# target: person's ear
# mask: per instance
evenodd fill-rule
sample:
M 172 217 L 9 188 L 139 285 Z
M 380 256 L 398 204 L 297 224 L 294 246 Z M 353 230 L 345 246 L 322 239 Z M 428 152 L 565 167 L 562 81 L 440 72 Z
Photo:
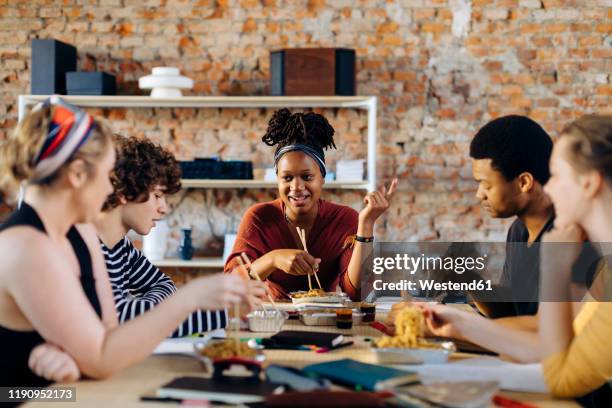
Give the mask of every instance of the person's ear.
M 84 160 L 80 159 L 76 159 L 69 164 L 67 168 L 67 177 L 68 181 L 72 187 L 78 189 L 84 186 L 87 181 L 89 177 L 88 165 Z
M 129 202 L 128 201 L 124 195 L 120 194 L 118 194 L 117 197 L 121 205 L 125 205 Z
M 518 186 L 521 191 L 521 192 L 526 193 L 532 190 L 534 186 L 535 181 L 533 176 L 531 173 L 527 172 L 522 172 L 524 173 L 519 174 L 517 178 Z
M 604 182 L 603 176 L 599 171 L 592 170 L 587 173 L 579 175 L 580 184 L 587 198 L 591 198 L 595 197 L 600 191 L 602 189 Z

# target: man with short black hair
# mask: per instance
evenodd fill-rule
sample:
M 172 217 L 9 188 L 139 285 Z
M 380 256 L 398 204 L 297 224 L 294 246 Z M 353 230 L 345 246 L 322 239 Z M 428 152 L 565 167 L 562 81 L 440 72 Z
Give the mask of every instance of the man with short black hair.
M 503 218 L 516 217 L 508 232 L 507 238 L 506 257 L 501 283 L 505 287 L 521 291 L 523 298 L 533 299 L 529 302 L 477 302 L 482 312 L 491 317 L 530 315 L 537 313 L 538 306 L 537 299 L 539 284 L 539 275 L 538 246 L 531 248 L 529 244 L 540 241 L 542 234 L 553 227 L 554 215 L 553 204 L 542 188 L 551 175 L 548 166 L 553 146 L 552 139 L 539 124 L 525 116 L 509 115 L 492 120 L 477 132 L 470 145 L 470 155 L 472 159 L 473 175 L 478 184 L 476 195 L 485 210 L 494 218 Z M 522 245 L 515 243 L 529 243 Z

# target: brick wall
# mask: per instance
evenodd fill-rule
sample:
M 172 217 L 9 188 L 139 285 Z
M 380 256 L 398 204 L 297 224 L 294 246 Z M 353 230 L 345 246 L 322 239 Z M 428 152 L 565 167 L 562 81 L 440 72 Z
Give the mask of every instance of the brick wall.
M 30 92 L 30 39 L 54 37 L 79 47 L 79 69 L 116 72 L 121 94 L 139 94 L 137 79 L 159 65 L 176 66 L 197 82 L 191 95 L 264 95 L 268 93 L 269 50 L 284 47 L 325 46 L 355 47 L 358 55 L 358 94 L 379 96 L 378 170 L 382 181 L 396 175 L 401 178 L 400 190 L 386 220 L 379 225 L 379 233 L 390 240 L 442 239 L 446 240 L 503 239 L 506 223 L 486 217 L 476 204 L 467 151 L 470 138 L 485 121 L 502 114 L 523 113 L 537 120 L 553 135 L 566 123 L 586 112 L 612 112 L 610 74 L 612 70 L 612 0 L 345 0 L 323 1 L 267 0 L 171 1 L 158 0 L 20 1 L 0 0 L 0 139 L 15 126 L 17 115 L 16 95 Z M 97 112 L 109 117 L 117 131 L 151 137 L 171 147 L 182 158 L 211 153 L 227 143 L 226 158 L 253 159 L 258 165 L 271 164 L 271 152 L 258 141 L 271 111 L 262 110 L 153 110 L 106 110 Z M 195 191 L 188 194 L 170 218 L 172 226 L 192 224 L 197 247 L 214 247 L 212 237 L 220 237 L 248 204 L 271 198 L 271 191 Z M 326 111 L 338 132 L 342 156 L 357 157 L 365 153 L 365 117 L 351 110 Z M 326 196 L 359 208 L 361 197 L 356 192 L 330 192 Z M 175 204 L 182 198 L 182 192 L 172 199 Z

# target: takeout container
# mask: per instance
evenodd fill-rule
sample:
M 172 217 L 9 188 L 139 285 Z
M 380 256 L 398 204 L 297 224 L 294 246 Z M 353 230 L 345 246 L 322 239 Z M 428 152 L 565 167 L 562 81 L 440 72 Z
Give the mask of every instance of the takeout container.
M 324 310 L 316 311 L 318 310 L 306 310 L 299 313 L 300 320 L 304 325 L 311 326 L 336 326 L 336 314 L 334 311 Z M 360 312 L 353 311 L 353 325 L 357 325 L 362 323 L 362 319 L 364 314 Z
M 285 322 L 288 318 L 288 314 L 286 312 L 273 310 L 258 310 L 247 314 L 247 318 L 250 332 L 277 332 L 281 330 Z
M 444 342 L 434 342 L 439 346 L 434 348 L 379 348 L 373 345 L 371 349 L 375 356 L 375 363 L 379 364 L 390 365 L 415 364 L 442 364 L 448 362 L 450 355 L 457 350 L 454 343 L 449 341 Z
M 349 299 L 346 293 L 342 293 L 328 292 L 327 296 L 307 297 L 295 297 L 293 296 L 307 293 L 307 291 L 299 291 L 290 293 L 290 297 L 293 304 L 312 303 L 338 303 L 343 304 L 350 300 Z
M 266 358 L 263 352 L 263 347 L 257 346 L 249 342 L 248 346 L 255 351 L 255 357 L 245 357 L 239 356 L 227 358 L 217 358 L 213 359 L 201 354 L 202 350 L 207 346 L 216 342 L 235 341 L 232 339 L 217 339 L 205 338 L 194 343 L 194 353 L 195 357 L 200 363 L 206 372 L 213 373 L 214 363 L 219 363 L 225 361 L 235 361 L 242 360 L 248 362 L 262 363 Z

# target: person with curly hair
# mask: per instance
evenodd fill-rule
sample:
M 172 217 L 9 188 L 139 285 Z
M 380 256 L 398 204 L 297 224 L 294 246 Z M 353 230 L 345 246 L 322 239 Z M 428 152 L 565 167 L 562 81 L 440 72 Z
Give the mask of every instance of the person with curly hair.
M 307 277 L 316 272 L 323 291 L 335 291 L 338 286 L 354 300 L 359 299 L 363 264 L 367 251 L 371 250 L 375 221 L 388 209 L 398 181 L 393 179 L 388 191 L 384 188 L 367 194 L 364 199 L 365 207 L 360 213 L 349 207 L 320 199 L 326 173 L 324 149 L 335 148 L 334 129 L 323 115 L 314 112 L 302 113 L 292 113 L 286 108 L 275 112 L 269 122 L 267 130 L 262 139 L 268 146 L 276 146 L 274 161 L 278 185 L 279 198 L 273 201 L 257 204 L 248 209 L 240 224 L 234 247 L 225 264 L 225 273 L 232 273 L 238 268 L 241 252 L 246 253 L 253 262 L 249 274 L 256 274 L 266 282 L 271 293 L 278 299 L 287 298 L 290 292 L 309 289 Z M 302 244 L 297 228 L 305 230 L 306 249 Z M 318 282 L 312 278 L 313 288 L 317 288 Z
M 264 285 L 234 276 L 219 274 L 190 281 L 152 311 L 119 326 L 108 275 L 96 232 L 91 223 L 99 214 L 106 197 L 114 190 L 108 176 L 113 170 L 116 156 L 109 128 L 86 112 L 54 96 L 34 108 L 18 125 L 14 134 L 0 144 L 0 188 L 11 195 L 20 186 L 27 190 L 20 206 L 0 228 L 0 343 L 6 349 L 0 355 L 0 386 L 46 386 L 50 381 L 75 379 L 80 374 L 97 379 L 105 378 L 147 357 L 189 314 L 199 309 L 223 308 L 236 303 L 251 304 L 253 295 L 265 295 Z
M 111 180 L 114 190 L 107 198 L 104 204 L 102 213 L 95 222 L 111 283 L 119 322 L 124 323 L 150 310 L 178 290 L 172 280 L 149 261 L 131 242 L 126 235 L 130 229 L 141 235 L 147 235 L 155 225 L 167 212 L 166 196 L 174 194 L 180 190 L 180 169 L 172 153 L 146 139 L 115 135 L 114 140 L 116 148 L 117 158 Z M 205 311 L 197 310 L 188 316 L 172 333 L 170 337 L 180 337 L 226 327 L 228 320 L 226 310 Z

